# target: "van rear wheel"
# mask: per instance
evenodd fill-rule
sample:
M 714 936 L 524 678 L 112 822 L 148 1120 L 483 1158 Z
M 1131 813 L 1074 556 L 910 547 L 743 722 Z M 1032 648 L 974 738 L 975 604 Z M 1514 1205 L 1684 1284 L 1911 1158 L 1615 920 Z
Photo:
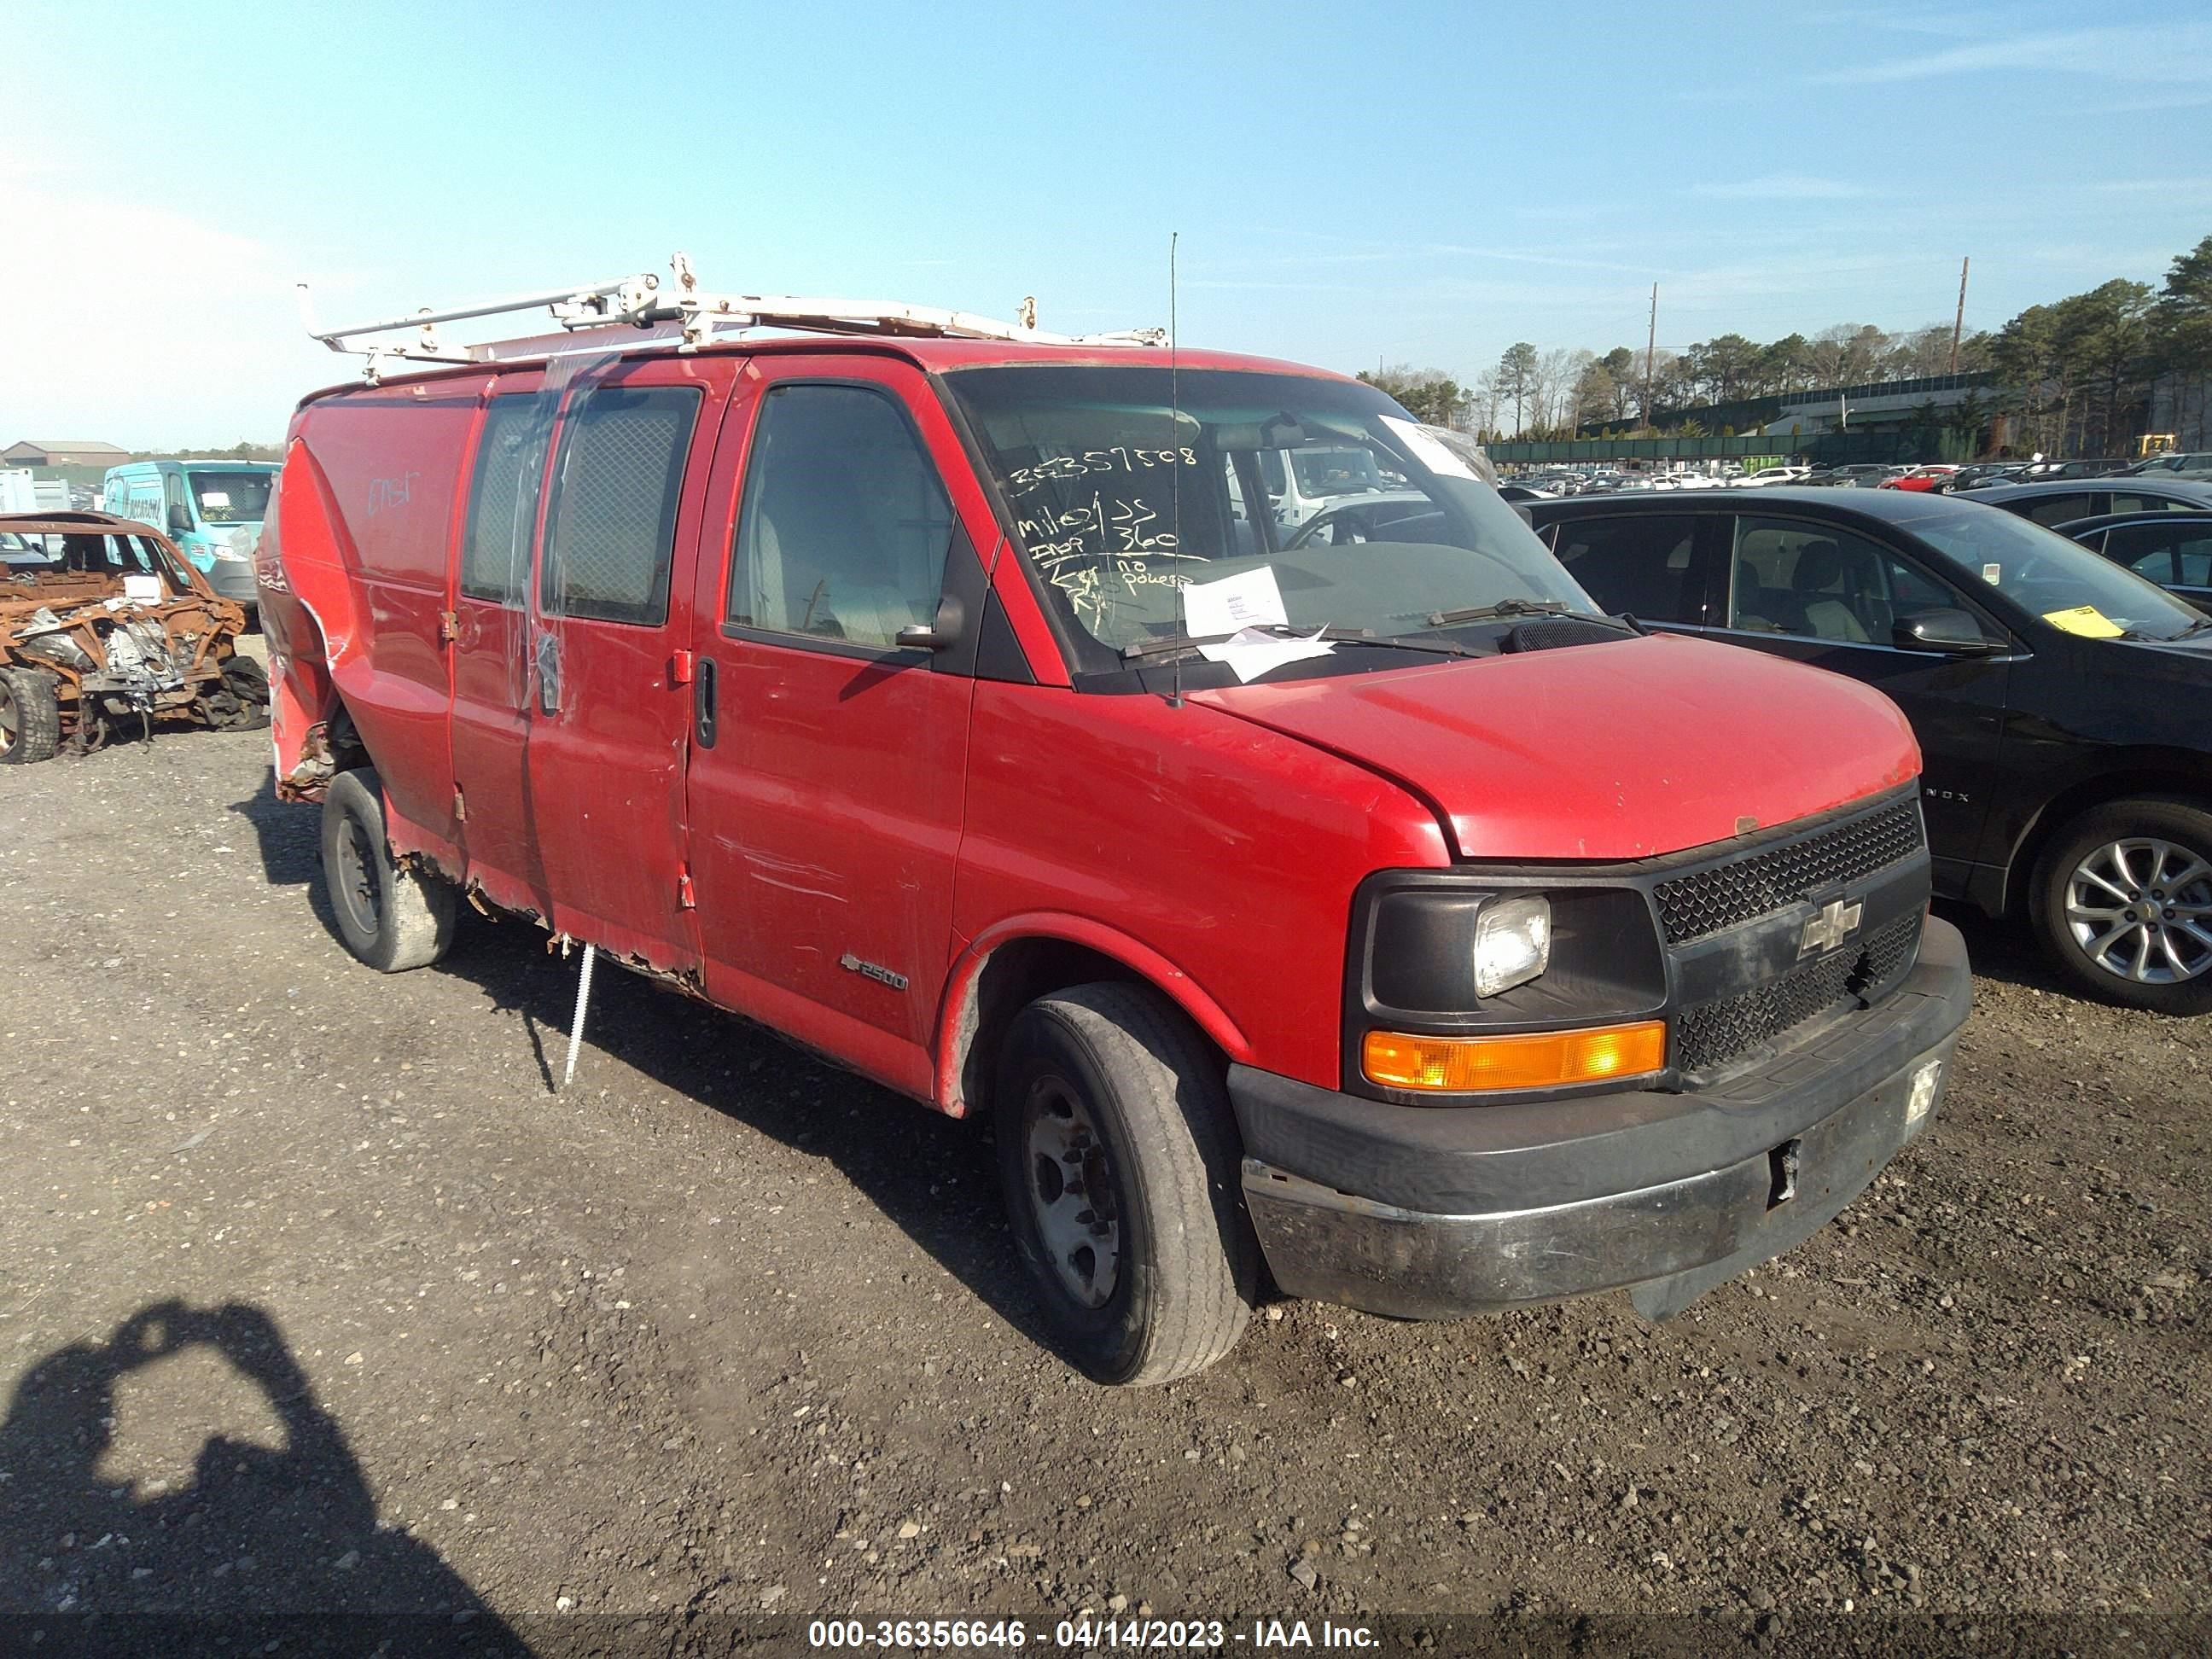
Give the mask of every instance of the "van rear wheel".
M 996 1123 L 1001 1182 L 1015 1237 L 1048 1324 L 1063 1355 L 1097 1382 L 1119 1384 L 1159 1384 L 1198 1373 L 1227 1353 L 1242 1334 L 1258 1292 L 1260 1251 L 1242 1200 L 1240 1153 L 1218 1057 L 1180 1012 L 1149 988 L 1105 982 L 1065 990 L 1030 1004 L 1011 1026 L 999 1070 Z
M 2033 922 L 2057 966 L 2080 990 L 2108 1001 L 2176 1017 L 2212 1013 L 2212 812 L 2189 800 L 2146 797 L 2112 802 L 2084 813 L 2059 833 L 2039 862 L 2033 889 Z
M 447 953 L 455 929 L 459 897 L 451 884 L 398 863 L 390 852 L 380 781 L 373 770 L 363 769 L 339 773 L 331 781 L 323 804 L 320 847 L 325 884 L 340 939 L 358 960 L 382 972 L 397 972 L 432 963 Z

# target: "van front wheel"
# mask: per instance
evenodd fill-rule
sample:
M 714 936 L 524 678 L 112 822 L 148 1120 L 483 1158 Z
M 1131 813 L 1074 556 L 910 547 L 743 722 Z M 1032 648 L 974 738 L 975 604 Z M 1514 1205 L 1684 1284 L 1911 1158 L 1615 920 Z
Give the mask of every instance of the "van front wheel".
M 362 962 L 383 972 L 397 972 L 432 963 L 445 955 L 453 936 L 458 896 L 451 884 L 395 862 L 389 848 L 380 781 L 373 769 L 340 772 L 331 781 L 323 804 L 320 850 L 325 878 L 337 933 L 348 950 Z
M 1198 1373 L 1227 1353 L 1243 1332 L 1257 1292 L 1260 1255 L 1241 1194 L 1239 1147 L 1224 1086 L 1221 1061 L 1180 1012 L 1149 988 L 1104 982 L 1066 990 L 1033 1001 L 1012 1022 L 1000 1066 L 995 1118 L 1001 1182 L 1017 1242 L 1051 1332 L 1066 1357 L 1098 1382 L 1119 1384 L 1159 1384 Z

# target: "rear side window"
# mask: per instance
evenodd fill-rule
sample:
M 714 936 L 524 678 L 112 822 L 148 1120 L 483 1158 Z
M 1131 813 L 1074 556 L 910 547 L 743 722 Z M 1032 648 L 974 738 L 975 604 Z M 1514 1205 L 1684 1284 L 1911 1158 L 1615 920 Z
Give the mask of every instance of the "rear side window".
M 2027 507 L 2025 515 L 2033 522 L 2045 526 L 2055 526 L 2090 516 L 2093 511 L 2091 496 L 2086 493 L 2052 495 L 2034 500 Z
M 882 392 L 850 386 L 802 384 L 773 388 L 765 400 L 747 463 L 747 483 L 732 565 L 726 616 L 731 623 L 881 648 L 892 647 L 900 628 L 931 623 L 935 615 L 953 523 L 950 503 L 934 466 L 897 405 Z
M 2197 586 L 2212 584 L 2212 526 L 2189 524 L 2121 526 L 2110 532 L 2106 550 L 2108 556 L 2154 582 Z
M 1695 516 L 1638 514 L 1619 518 L 1569 519 L 1559 524 L 1554 545 L 1557 556 L 1579 584 L 1607 611 L 1630 613 L 1643 620 L 1701 625 L 1706 622 L 1704 580 L 1694 556 Z
M 538 399 L 532 396 L 512 396 L 494 400 L 487 409 L 475 464 L 462 556 L 459 585 L 463 595 L 512 605 L 520 604 L 526 587 L 535 526 L 539 463 L 545 439 L 538 416 Z
M 647 625 L 665 622 L 678 501 L 701 392 L 690 386 L 593 388 L 573 408 L 564 430 L 543 569 L 541 603 L 547 614 Z
M 2192 502 L 2164 495 L 2137 493 L 2114 492 L 2108 511 L 2116 514 L 2142 512 L 2190 512 L 2201 510 Z

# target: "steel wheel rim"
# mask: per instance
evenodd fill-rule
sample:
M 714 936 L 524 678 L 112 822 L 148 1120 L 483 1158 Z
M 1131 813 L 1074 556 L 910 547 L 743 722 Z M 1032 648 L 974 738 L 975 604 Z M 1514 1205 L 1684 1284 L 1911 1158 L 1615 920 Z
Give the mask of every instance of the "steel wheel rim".
M 1072 1085 L 1057 1076 L 1046 1076 L 1032 1084 L 1024 1110 L 1024 1188 L 1042 1251 L 1059 1285 L 1083 1307 L 1094 1310 L 1106 1306 L 1118 1285 L 1121 1236 L 1118 1187 L 1107 1149 L 1092 1117 Z
M 2100 970 L 2133 983 L 2154 986 L 2185 983 L 2212 971 L 2212 863 L 2187 847 L 2158 837 L 2144 836 L 2115 840 L 2088 853 L 2067 878 L 2064 922 L 2078 949 Z
M 378 929 L 380 895 L 374 863 L 374 852 L 366 827 L 359 817 L 348 813 L 338 840 L 338 879 L 336 884 L 339 902 L 346 907 L 353 921 L 365 933 L 374 933 Z
M 19 707 L 11 688 L 0 681 L 0 756 L 4 756 L 14 749 L 20 737 L 21 716 Z

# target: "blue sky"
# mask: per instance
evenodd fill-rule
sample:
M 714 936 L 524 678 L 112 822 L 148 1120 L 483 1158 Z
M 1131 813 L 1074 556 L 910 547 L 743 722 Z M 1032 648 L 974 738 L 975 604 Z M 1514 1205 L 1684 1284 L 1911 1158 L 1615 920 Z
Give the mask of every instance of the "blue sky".
M 1547 348 L 1642 343 L 1650 283 L 1660 283 L 1659 343 L 1674 348 L 1732 329 L 1762 338 L 1854 320 L 1900 329 L 1950 319 L 1960 255 L 1973 255 L 1970 327 L 2120 274 L 2157 283 L 2172 257 L 2212 231 L 2212 19 L 2168 5 L 786 5 L 681 9 L 552 4 L 310 7 L 198 0 L 190 6 L 16 5 L 0 17 L 9 112 L 0 127 L 0 437 L 104 438 L 131 447 L 275 439 L 299 392 L 350 372 L 301 336 L 289 284 L 307 276 L 331 322 L 654 268 L 683 247 L 708 287 L 913 300 L 1005 315 L 1034 293 L 1044 326 L 1078 330 L 1165 321 L 1169 234 L 1179 231 L 1182 340 L 1350 368 L 1406 361 L 1473 376 L 1517 338 Z

